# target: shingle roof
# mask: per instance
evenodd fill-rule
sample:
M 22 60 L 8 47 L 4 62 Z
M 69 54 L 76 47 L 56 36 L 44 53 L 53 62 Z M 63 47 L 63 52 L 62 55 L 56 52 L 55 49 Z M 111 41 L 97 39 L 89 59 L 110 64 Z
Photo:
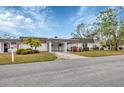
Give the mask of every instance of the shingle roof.
M 49 38 L 45 38 L 35 37 L 31 37 L 34 39 L 38 39 L 47 40 Z M 25 38 L 29 38 L 27 37 L 20 37 L 21 40 Z
M 79 39 L 75 38 L 77 39 L 71 38 L 72 39 L 67 39 L 53 38 L 43 38 L 37 37 L 33 37 L 31 38 L 38 39 L 46 41 L 57 42 L 63 42 L 74 43 L 78 42 L 76 43 L 94 43 L 94 40 L 92 39 Z M 4 39 L 0 38 L 0 41 L 20 41 L 24 39 L 25 38 L 29 38 L 27 37 L 21 37 L 18 39 Z
M 0 41 L 20 41 L 20 39 L 8 39 L 0 38 Z
M 53 38 L 49 38 L 51 39 L 48 39 L 48 41 L 55 42 L 63 42 L 74 43 L 78 42 L 76 43 L 94 43 L 94 40 L 92 39 L 60 39 L 56 38 L 58 39 Z

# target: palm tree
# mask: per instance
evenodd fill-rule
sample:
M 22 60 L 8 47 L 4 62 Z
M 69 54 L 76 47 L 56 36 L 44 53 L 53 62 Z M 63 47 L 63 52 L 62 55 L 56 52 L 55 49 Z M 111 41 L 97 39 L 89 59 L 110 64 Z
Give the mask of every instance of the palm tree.
M 41 40 L 37 39 L 33 39 L 32 37 L 27 37 L 29 38 L 25 38 L 23 41 L 24 45 L 25 44 L 31 45 L 30 46 L 32 50 L 34 46 L 35 49 L 35 51 L 37 47 L 42 45 L 40 44 L 42 43 Z
M 24 44 L 26 44 L 30 45 L 31 48 L 33 48 L 33 43 L 34 41 L 32 37 L 27 37 L 29 38 L 25 38 L 23 41 Z
M 41 46 L 41 41 L 39 39 L 35 39 L 34 41 L 33 39 L 33 45 L 32 45 L 35 49 L 35 51 L 37 47 Z

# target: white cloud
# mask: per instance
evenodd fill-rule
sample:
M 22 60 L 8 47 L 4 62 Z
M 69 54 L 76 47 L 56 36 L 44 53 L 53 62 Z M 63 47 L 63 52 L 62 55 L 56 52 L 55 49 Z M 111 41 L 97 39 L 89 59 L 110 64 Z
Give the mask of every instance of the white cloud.
M 16 20 L 21 21 L 19 20 L 24 20 L 24 16 L 20 15 L 17 15 L 15 19 Z
M 25 21 L 27 24 L 32 24 L 33 22 L 34 21 L 30 18 L 26 18 Z
M 49 14 L 47 13 L 52 12 L 45 7 L 20 7 L 20 9 L 12 8 L 14 9 L 9 9 L 9 7 L 7 8 L 5 8 L 4 11 L 0 11 L 0 31 L 1 31 L 14 34 L 22 35 L 24 33 L 34 33 L 32 32 L 36 33 L 36 31 L 45 31 L 52 30 L 52 29 L 54 26 L 53 19 L 47 15 Z

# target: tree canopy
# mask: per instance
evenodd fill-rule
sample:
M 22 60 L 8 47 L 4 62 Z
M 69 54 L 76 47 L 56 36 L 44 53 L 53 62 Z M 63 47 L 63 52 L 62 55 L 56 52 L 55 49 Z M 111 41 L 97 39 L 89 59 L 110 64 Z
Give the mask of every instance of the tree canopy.
M 37 39 L 33 39 L 32 37 L 27 37 L 29 38 L 25 38 L 23 41 L 24 45 L 25 44 L 31 45 L 30 46 L 32 49 L 34 46 L 35 49 L 35 51 L 37 47 L 42 45 L 41 42 L 42 44 L 41 40 Z
M 96 34 L 97 32 L 95 27 L 95 23 L 93 24 L 88 24 L 80 23 L 82 24 L 78 24 L 76 30 L 70 34 L 75 38 L 93 38 Z
M 123 13 L 124 12 L 124 8 L 122 7 L 116 6 L 118 7 L 111 7 L 107 8 L 99 13 L 98 14 L 96 17 L 96 21 L 93 23 L 89 25 L 87 25 L 84 23 L 83 22 L 78 25 L 77 25 L 76 29 L 72 34 L 72 36 L 76 38 L 76 37 L 79 38 L 92 38 L 96 37 L 100 39 L 100 44 L 106 44 L 103 46 L 108 46 L 110 50 L 111 49 L 118 50 L 119 45 L 122 40 L 124 40 L 124 19 L 122 15 L 121 17 L 121 13 Z
M 121 24 L 124 22 L 120 22 L 123 20 L 119 18 L 119 14 L 124 11 L 122 7 L 115 7 L 113 8 L 108 8 L 105 10 L 99 13 L 99 15 L 97 17 L 97 23 L 100 25 L 98 25 L 100 33 L 101 33 L 102 37 L 103 40 L 103 38 L 107 40 L 106 41 L 107 47 L 108 45 L 110 49 L 118 50 L 119 43 L 122 38 L 123 36 L 124 38 L 124 31 L 122 30 L 120 29 L 122 29 L 124 24 Z

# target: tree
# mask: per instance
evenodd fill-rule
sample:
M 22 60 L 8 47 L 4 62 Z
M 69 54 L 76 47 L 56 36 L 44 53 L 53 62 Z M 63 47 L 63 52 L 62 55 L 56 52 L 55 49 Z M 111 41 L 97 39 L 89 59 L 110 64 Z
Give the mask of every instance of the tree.
M 120 23 L 120 27 L 119 32 L 120 30 L 119 35 L 120 41 L 123 41 L 124 43 L 124 19 L 122 19 Z M 120 42 L 119 41 L 119 43 L 120 43 Z
M 34 39 L 32 45 L 35 49 L 36 51 L 37 47 L 41 46 L 41 41 L 38 39 Z
M 35 49 L 36 51 L 36 49 L 39 45 L 40 47 L 42 42 L 38 39 L 34 39 L 31 37 L 27 37 L 29 38 L 25 38 L 23 41 L 24 45 L 25 44 L 31 45 L 30 46 L 33 50 L 33 46 Z
M 33 48 L 33 38 L 31 37 L 27 37 L 29 38 L 25 38 L 23 41 L 24 44 L 26 44 L 30 45 L 31 48 Z
M 96 24 L 95 23 L 86 25 L 87 24 L 82 23 L 78 25 L 77 26 L 77 27 L 75 31 L 70 34 L 75 38 L 82 38 L 80 39 L 85 38 L 92 38 L 96 35 L 97 31 L 95 30 L 96 28 L 95 29 L 96 25 L 95 27 Z
M 118 17 L 121 12 L 123 12 L 123 8 L 121 7 L 116 7 L 112 8 L 108 8 L 105 10 L 101 12 L 100 13 L 97 17 L 97 22 L 99 25 L 99 30 L 103 36 L 106 40 L 106 41 L 110 43 L 108 43 L 109 47 L 111 47 L 111 49 L 114 45 L 114 50 L 118 51 L 116 50 L 118 50 L 119 42 L 124 35 L 124 31 L 121 31 L 120 20 Z M 113 46 L 110 45 L 114 44 L 113 45 Z
M 106 47 L 106 40 L 100 40 L 99 42 L 100 46 L 105 47 Z
M 54 38 L 58 38 L 58 36 L 54 36 Z

